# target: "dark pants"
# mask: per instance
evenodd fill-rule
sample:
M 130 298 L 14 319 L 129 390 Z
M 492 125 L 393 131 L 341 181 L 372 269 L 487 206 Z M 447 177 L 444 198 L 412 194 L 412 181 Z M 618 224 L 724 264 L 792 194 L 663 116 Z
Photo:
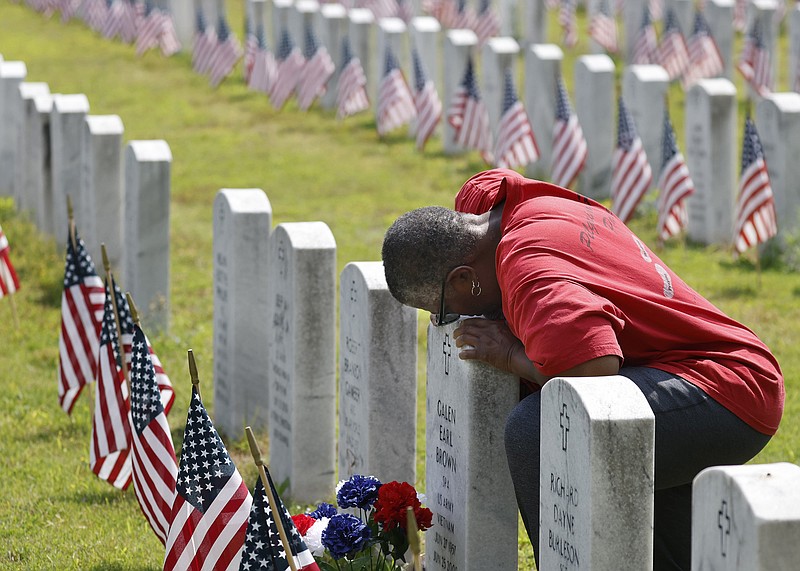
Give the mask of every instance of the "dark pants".
M 695 386 L 681 378 L 656 369 L 640 367 L 624 367 L 619 374 L 631 379 L 647 398 L 655 417 L 654 571 L 690 570 L 692 480 L 703 468 L 719 465 L 743 464 L 757 454 L 771 438 L 756 431 Z M 539 523 L 539 491 L 540 393 L 534 393 L 522 400 L 514 409 L 507 420 L 505 434 L 506 453 L 520 511 L 538 563 Z

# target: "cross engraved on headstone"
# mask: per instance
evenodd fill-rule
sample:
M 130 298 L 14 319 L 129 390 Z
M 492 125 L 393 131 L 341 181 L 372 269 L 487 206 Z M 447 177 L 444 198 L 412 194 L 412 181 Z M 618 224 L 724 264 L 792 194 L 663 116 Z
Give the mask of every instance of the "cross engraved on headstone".
M 570 422 L 569 416 L 567 412 L 567 407 L 565 403 L 562 403 L 562 410 L 561 410 L 559 423 L 561 428 L 562 434 L 562 450 L 565 451 L 567 450 L 567 439 L 569 430 Z
M 287 276 L 288 268 L 288 262 L 286 258 L 285 245 L 282 239 L 278 246 L 277 251 L 277 255 L 279 262 L 279 274 L 282 278 Z
M 727 553 L 727 544 L 730 533 L 731 524 L 730 521 L 730 517 L 728 514 L 728 510 L 727 501 L 723 500 L 719 511 L 718 512 L 718 527 L 720 531 L 721 551 L 722 556 L 725 557 Z M 723 527 L 723 519 L 724 517 L 725 523 Z
M 449 333 L 446 333 L 443 342 L 443 348 L 442 352 L 444 356 L 444 371 L 445 375 L 449 375 L 450 365 L 450 359 L 452 352 L 452 345 L 451 345 Z
M 349 296 L 350 302 L 353 304 L 357 303 L 358 299 L 357 294 L 358 293 L 356 285 L 355 280 L 351 280 L 351 285 L 349 291 L 350 295 Z M 352 305 L 353 313 L 351 314 L 351 318 L 355 319 L 355 305 Z

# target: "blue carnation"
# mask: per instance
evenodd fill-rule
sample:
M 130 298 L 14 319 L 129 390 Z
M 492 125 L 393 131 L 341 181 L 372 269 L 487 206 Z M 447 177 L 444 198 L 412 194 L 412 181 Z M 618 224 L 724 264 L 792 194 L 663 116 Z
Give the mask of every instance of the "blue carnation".
M 364 549 L 371 536 L 369 528 L 358 518 L 350 514 L 337 514 L 331 518 L 321 537 L 322 544 L 330 553 L 334 559 L 341 559 L 347 555 L 356 553 Z
M 342 482 L 337 491 L 337 502 L 340 508 L 359 508 L 365 510 L 371 508 L 378 496 L 378 490 L 382 484 L 378 479 L 372 476 L 364 476 L 356 474 L 348 480 Z
M 323 502 L 318 505 L 316 509 L 308 514 L 309 516 L 319 520 L 324 517 L 331 518 L 338 513 L 336 507 L 328 503 Z

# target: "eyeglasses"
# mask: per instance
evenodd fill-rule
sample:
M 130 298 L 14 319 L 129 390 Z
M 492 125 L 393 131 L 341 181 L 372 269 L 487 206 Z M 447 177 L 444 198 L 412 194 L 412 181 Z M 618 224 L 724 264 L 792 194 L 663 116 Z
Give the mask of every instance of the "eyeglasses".
M 430 316 L 432 324 L 438 327 L 450 324 L 458 320 L 462 316 L 458 313 L 445 313 L 445 299 L 444 297 L 447 280 L 448 273 L 443 280 L 442 285 L 440 299 L 440 307 L 439 312 Z

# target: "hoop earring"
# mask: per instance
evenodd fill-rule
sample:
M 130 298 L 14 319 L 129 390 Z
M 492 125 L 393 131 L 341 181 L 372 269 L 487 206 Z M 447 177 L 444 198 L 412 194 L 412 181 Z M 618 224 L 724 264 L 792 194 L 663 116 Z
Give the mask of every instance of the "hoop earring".
M 473 281 L 472 283 L 471 294 L 472 296 L 477 297 L 481 295 L 482 291 L 479 281 Z

